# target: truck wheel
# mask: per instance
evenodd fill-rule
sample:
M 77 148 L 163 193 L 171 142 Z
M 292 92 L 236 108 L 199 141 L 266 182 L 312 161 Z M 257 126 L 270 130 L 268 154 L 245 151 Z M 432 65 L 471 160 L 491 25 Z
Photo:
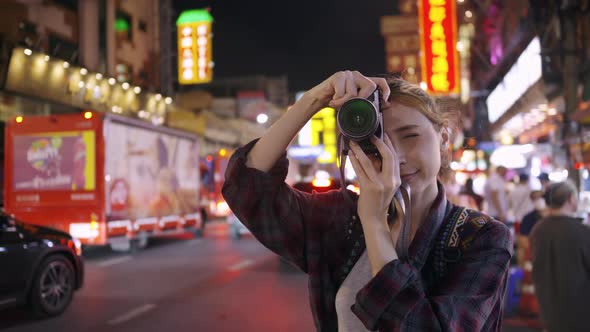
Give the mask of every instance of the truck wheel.
M 132 240 L 131 241 L 131 251 L 137 251 L 145 249 L 148 246 L 149 242 L 149 237 L 147 233 L 146 232 L 142 232 L 138 234 L 137 234 L 136 238 Z
M 52 255 L 44 259 L 38 268 L 33 280 L 29 296 L 29 304 L 34 315 L 39 318 L 56 316 L 61 314 L 68 306 L 72 299 L 75 286 L 75 277 L 74 268 L 72 264 L 65 256 L 59 255 Z
M 122 239 L 111 240 L 110 245 L 110 247 L 113 252 L 122 253 L 131 253 L 134 249 L 133 250 L 133 245 L 131 240 L 126 238 L 122 238 Z

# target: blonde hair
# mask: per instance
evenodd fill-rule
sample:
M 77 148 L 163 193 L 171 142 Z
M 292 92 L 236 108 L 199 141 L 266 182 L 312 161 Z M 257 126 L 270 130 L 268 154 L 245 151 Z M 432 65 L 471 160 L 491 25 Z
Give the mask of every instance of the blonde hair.
M 415 108 L 426 117 L 428 118 L 437 132 L 441 130 L 447 130 L 449 135 L 450 142 L 459 124 L 459 120 L 458 111 L 453 109 L 443 109 L 436 103 L 434 99 L 418 86 L 403 79 L 400 74 L 392 74 L 385 76 L 391 91 L 389 102 L 397 102 L 409 107 Z M 447 146 L 441 146 L 441 167 L 439 170 L 439 178 L 444 178 L 450 176 L 451 171 L 450 167 L 451 157 L 451 144 Z

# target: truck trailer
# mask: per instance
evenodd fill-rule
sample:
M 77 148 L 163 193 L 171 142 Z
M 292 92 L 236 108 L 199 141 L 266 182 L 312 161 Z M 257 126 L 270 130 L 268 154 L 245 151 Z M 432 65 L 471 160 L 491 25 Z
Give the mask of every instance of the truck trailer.
M 4 167 L 4 208 L 6 212 L 27 223 L 56 228 L 68 232 L 86 246 L 110 245 L 114 250 L 128 250 L 144 247 L 151 237 L 187 233 L 202 234 L 203 228 L 199 201 L 200 181 L 199 156 L 199 137 L 183 131 L 155 125 L 145 121 L 115 114 L 86 111 L 78 114 L 66 114 L 20 117 L 6 123 Z

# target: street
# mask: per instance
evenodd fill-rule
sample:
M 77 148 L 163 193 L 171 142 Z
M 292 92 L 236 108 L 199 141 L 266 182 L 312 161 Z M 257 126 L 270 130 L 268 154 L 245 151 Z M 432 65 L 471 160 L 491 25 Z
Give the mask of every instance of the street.
M 315 331 L 309 307 L 306 275 L 285 263 L 250 236 L 237 240 L 231 238 L 224 224 L 214 223 L 209 225 L 202 239 L 194 239 L 190 237 L 158 240 L 142 251 L 130 254 L 117 254 L 104 249 L 89 250 L 85 253 L 86 275 L 84 286 L 75 296 L 70 308 L 61 317 L 37 321 L 30 319 L 22 309 L 13 309 L 0 312 L 0 330 L 9 332 L 46 331 L 248 331 Z M 522 328 L 505 328 L 506 332 L 535 331 Z

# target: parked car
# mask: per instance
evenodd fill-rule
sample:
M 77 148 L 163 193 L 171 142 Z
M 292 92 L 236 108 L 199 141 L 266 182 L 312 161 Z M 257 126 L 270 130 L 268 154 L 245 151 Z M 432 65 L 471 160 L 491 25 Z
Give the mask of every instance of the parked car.
M 51 228 L 24 223 L 0 211 L 0 309 L 14 306 L 27 305 L 36 317 L 50 317 L 60 315 L 70 304 L 75 291 L 83 285 L 84 269 L 81 245 L 78 241 L 68 234 Z

